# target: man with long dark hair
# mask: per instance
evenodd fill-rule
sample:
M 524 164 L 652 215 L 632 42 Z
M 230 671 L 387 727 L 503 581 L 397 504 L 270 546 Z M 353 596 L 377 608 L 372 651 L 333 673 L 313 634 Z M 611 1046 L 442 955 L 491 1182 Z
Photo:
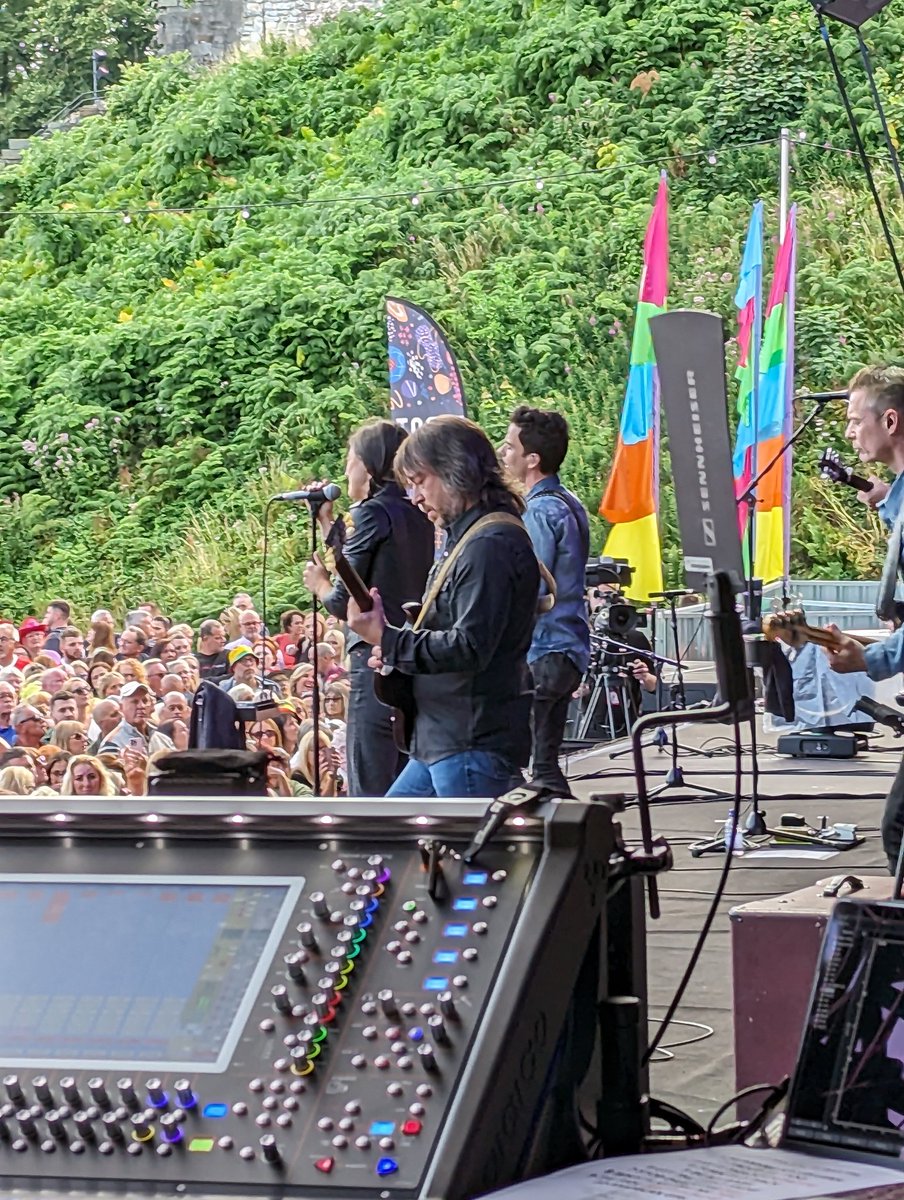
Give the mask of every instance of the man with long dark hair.
M 419 600 L 434 556 L 434 530 L 429 520 L 409 500 L 393 474 L 393 458 L 408 434 L 393 422 L 377 418 L 357 428 L 349 440 L 345 472 L 354 528 L 344 549 L 344 556 L 368 587 L 378 588 L 389 620 L 398 625 L 404 621 L 402 604 Z M 348 643 L 351 684 L 347 730 L 347 792 L 353 796 L 383 796 L 405 764 L 405 755 L 400 753 L 393 738 L 390 709 L 375 699 L 373 673 L 367 664 L 371 647 L 359 636 L 352 634 Z M 317 556 L 305 569 L 304 581 L 330 614 L 346 620 L 349 600 L 348 592 L 340 579 L 334 583 Z M 333 524 L 333 505 L 324 503 L 317 514 L 325 534 Z
M 540 574 L 530 538 L 521 520 L 525 502 L 504 476 L 493 445 L 477 425 L 461 416 L 442 416 L 425 423 L 402 444 L 394 462 L 398 479 L 412 490 L 412 500 L 449 535 L 443 557 L 436 565 L 416 626 L 401 627 L 389 619 L 379 589 L 371 589 L 375 607 L 365 614 L 349 603 L 349 625 L 375 649 L 372 666 L 389 666 L 410 678 L 416 711 L 409 761 L 388 795 L 496 797 L 520 780 L 519 768 L 527 764 L 530 751 L 531 682 L 527 659 L 537 608 Z

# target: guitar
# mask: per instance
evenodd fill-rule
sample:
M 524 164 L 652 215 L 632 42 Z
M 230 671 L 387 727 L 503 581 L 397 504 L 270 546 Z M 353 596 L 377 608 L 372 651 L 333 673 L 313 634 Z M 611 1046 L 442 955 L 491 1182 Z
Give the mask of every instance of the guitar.
M 794 648 L 799 648 L 808 642 L 831 649 L 840 647 L 842 637 L 851 637 L 862 646 L 872 645 L 878 639 L 849 634 L 840 634 L 828 629 L 815 627 L 808 624 L 802 610 L 790 610 L 770 614 L 764 617 L 762 623 L 762 631 L 767 641 L 780 641 Z
M 868 492 L 872 490 L 873 485 L 871 481 L 854 473 L 843 461 L 839 453 L 831 448 L 825 448 L 822 453 L 818 463 L 822 476 L 835 483 L 850 487 L 860 492 Z
M 409 751 L 416 713 L 412 682 L 410 678 L 391 668 L 383 667 L 383 671 L 374 674 L 374 688 L 377 699 L 391 709 L 393 740 L 400 751 L 406 755 Z M 364 582 L 353 566 L 348 562 L 343 553 L 347 531 L 344 520 L 340 516 L 325 536 L 325 544 L 333 551 L 335 571 L 362 612 L 370 611 L 373 607 L 373 600 Z M 405 605 L 405 610 L 410 619 L 409 606 Z

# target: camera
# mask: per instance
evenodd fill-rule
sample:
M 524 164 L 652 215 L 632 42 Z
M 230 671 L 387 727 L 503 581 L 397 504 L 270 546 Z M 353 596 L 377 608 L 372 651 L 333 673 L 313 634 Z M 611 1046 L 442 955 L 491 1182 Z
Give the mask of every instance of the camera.
M 626 559 L 617 559 L 607 556 L 600 556 L 589 560 L 585 565 L 585 586 L 588 590 L 605 584 L 622 589 L 629 587 L 635 570 Z
M 617 639 L 638 628 L 645 627 L 647 623 L 647 615 L 639 611 L 618 592 L 601 595 L 602 603 L 594 618 L 594 630 L 602 636 L 608 635 Z

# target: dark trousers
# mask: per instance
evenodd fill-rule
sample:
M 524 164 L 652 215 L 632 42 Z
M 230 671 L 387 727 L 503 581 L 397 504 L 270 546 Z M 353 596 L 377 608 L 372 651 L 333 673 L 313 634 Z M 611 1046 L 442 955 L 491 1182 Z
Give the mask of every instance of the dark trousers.
M 347 794 L 353 797 L 383 797 L 407 762 L 407 756 L 399 752 L 394 742 L 389 708 L 378 701 L 374 692 L 374 671 L 366 665 L 372 649 L 364 644 L 357 644 L 349 652 L 350 672 L 350 693 L 347 728 Z
M 888 858 L 890 872 L 895 873 L 904 829 L 904 757 L 902 760 L 887 796 L 881 827 L 883 847 Z
M 531 664 L 535 692 L 532 714 L 533 748 L 532 781 L 546 785 L 565 795 L 571 794 L 568 783 L 559 765 L 558 758 L 572 694 L 580 683 L 581 673 L 566 654 L 555 652 L 543 656 Z

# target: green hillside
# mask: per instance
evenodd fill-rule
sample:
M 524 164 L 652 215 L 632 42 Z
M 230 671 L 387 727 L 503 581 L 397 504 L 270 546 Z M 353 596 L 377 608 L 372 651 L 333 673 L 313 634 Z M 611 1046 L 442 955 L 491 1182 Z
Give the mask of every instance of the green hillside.
M 131 68 L 109 95 L 109 113 L 33 148 L 20 168 L 0 175 L 0 586 L 3 606 L 21 612 L 60 592 L 88 609 L 101 599 L 129 605 L 149 595 L 188 618 L 210 614 L 240 585 L 254 588 L 260 569 L 263 497 L 290 482 L 337 472 L 349 427 L 387 406 L 382 300 L 387 292 L 408 296 L 435 313 L 458 351 L 472 414 L 496 437 L 512 405 L 525 400 L 556 406 L 571 420 L 575 437 L 566 476 L 595 511 L 615 442 L 641 261 L 642 236 L 661 167 L 670 174 L 672 305 L 704 305 L 734 319 L 731 299 L 751 202 L 764 196 L 769 234 L 776 233 L 777 133 L 784 124 L 807 135 L 796 148 L 793 197 L 800 205 L 798 380 L 813 388 L 836 384 L 864 359 L 899 355 L 904 307 L 863 182 L 811 11 L 805 0 L 751 3 L 743 12 L 727 0 L 589 3 L 560 0 L 389 0 L 380 13 L 350 13 L 321 29 L 309 51 L 278 46 L 203 74 L 176 57 Z M 794 529 L 795 569 L 829 577 L 875 571 L 876 549 L 861 509 L 812 478 L 812 455 L 833 430 L 818 431 L 799 458 Z M 272 608 L 299 597 L 297 559 L 306 552 L 302 524 L 291 511 L 279 514 L 272 528 Z M 903 112 L 892 69 L 904 53 L 904 17 L 886 17 L 868 27 L 893 117 Z M 874 149 L 882 143 L 849 45 L 841 43 Z M 666 462 L 663 512 L 668 531 L 675 523 Z M 667 560 L 674 573 L 678 552 L 669 533 Z

